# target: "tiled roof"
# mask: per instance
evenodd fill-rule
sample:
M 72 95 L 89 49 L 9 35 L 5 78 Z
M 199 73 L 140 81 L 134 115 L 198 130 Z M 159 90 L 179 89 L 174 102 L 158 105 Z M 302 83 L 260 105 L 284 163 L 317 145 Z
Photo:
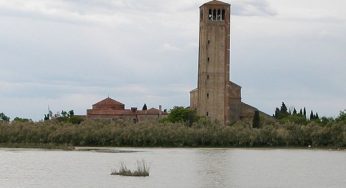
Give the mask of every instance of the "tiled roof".
M 93 105 L 97 106 L 101 106 L 103 105 L 110 106 L 108 105 L 114 106 L 112 105 L 117 106 L 121 106 L 125 105 L 115 100 L 108 97 L 108 98 L 105 99 Z

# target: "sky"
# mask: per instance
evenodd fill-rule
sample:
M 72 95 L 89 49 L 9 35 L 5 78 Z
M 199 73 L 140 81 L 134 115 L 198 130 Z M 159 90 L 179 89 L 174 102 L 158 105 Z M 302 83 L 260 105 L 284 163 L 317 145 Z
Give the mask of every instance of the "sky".
M 11 117 L 29 118 L 37 121 L 42 119 L 49 108 L 54 112 L 74 110 L 76 114 L 85 115 L 87 110 L 95 103 L 109 96 L 125 104 L 126 108 L 135 107 L 141 108 L 145 102 L 150 107 L 162 106 L 166 109 L 170 109 L 174 106 L 189 106 L 189 91 L 197 87 L 197 78 L 199 19 L 199 7 L 208 0 L 176 0 L 172 1 L 152 0 L 15 0 L 0 0 L 0 111 Z M 346 1 L 342 0 L 225 0 L 232 4 L 231 29 L 231 80 L 242 86 L 242 101 L 270 114 L 284 102 L 291 108 L 314 110 L 322 116 L 337 116 L 341 110 L 346 109 L 346 53 L 345 49 L 346 43 Z

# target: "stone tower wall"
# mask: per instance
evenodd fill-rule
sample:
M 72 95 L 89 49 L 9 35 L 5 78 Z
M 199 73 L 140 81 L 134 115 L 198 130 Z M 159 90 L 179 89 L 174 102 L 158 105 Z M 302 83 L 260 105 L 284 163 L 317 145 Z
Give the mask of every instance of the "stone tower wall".
M 230 8 L 230 4 L 208 4 L 208 3 L 200 7 L 200 20 L 199 62 L 198 75 L 198 88 L 197 111 L 199 116 L 207 116 L 212 120 L 216 120 L 223 124 L 229 122 L 229 103 L 228 88 L 230 64 Z M 223 17 L 217 17 L 215 20 L 215 10 L 217 15 L 220 15 L 219 10 Z M 210 10 L 212 14 L 210 19 Z

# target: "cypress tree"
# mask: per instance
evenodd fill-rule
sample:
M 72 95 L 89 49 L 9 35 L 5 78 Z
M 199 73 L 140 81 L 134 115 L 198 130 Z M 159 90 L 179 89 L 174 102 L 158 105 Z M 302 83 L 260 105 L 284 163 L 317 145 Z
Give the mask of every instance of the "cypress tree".
M 306 108 L 304 106 L 304 109 L 303 114 L 305 119 L 307 119 Z
M 288 114 L 288 111 L 286 110 L 288 110 L 284 102 L 282 102 L 282 105 L 280 110 L 282 114 L 288 115 L 286 114 Z
M 280 109 L 278 108 L 276 108 L 274 116 L 276 119 L 279 119 L 280 113 Z
M 294 107 L 293 114 L 293 115 L 297 115 L 297 111 Z
M 256 110 L 253 118 L 253 128 L 260 128 L 260 115 L 258 110 Z
M 313 111 L 311 111 L 310 116 L 310 120 L 314 120 L 315 118 Z
M 144 111 L 148 110 L 147 109 L 147 105 L 145 103 L 142 109 Z

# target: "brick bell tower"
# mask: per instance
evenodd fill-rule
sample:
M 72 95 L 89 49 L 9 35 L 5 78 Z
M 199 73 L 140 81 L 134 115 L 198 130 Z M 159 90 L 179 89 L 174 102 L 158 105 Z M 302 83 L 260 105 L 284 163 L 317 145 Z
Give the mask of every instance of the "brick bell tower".
M 205 116 L 214 121 L 215 120 L 223 124 L 228 124 L 230 121 L 230 99 L 229 95 L 230 71 L 230 9 L 231 5 L 217 0 L 214 0 L 204 4 L 200 8 L 199 50 L 198 69 L 198 88 L 190 92 L 190 104 L 191 108 L 197 110 L 197 114 L 200 116 Z

